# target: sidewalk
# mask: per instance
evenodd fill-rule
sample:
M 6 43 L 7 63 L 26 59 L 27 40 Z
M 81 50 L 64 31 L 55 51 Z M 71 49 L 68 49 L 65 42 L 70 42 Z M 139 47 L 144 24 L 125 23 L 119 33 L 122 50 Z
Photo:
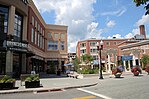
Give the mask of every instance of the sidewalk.
M 25 86 L 22 86 L 21 87 L 20 80 L 17 80 L 16 83 L 16 87 L 20 87 L 18 89 L 6 90 L 0 90 L 0 94 L 4 94 L 17 93 L 34 92 L 36 93 L 39 92 L 45 92 L 52 91 L 61 90 L 74 88 L 87 87 L 97 85 L 99 81 L 99 74 L 91 74 L 87 75 L 85 74 L 83 79 L 70 78 L 65 76 L 58 76 L 54 75 L 48 76 L 50 75 L 45 75 L 44 77 L 40 79 L 40 83 L 41 83 L 43 87 L 37 88 L 25 88 Z M 103 73 L 103 75 L 106 79 L 110 79 L 110 74 L 108 73 Z M 134 75 L 130 72 L 125 72 L 124 71 L 123 76 L 130 75 Z M 144 72 L 142 72 L 142 74 L 147 74 Z M 22 84 L 24 85 L 24 83 Z
M 4 94 L 17 93 L 33 92 L 37 93 L 38 92 L 46 92 L 50 91 L 61 90 L 75 88 L 86 87 L 93 86 L 98 84 L 98 79 L 90 78 L 77 79 L 73 78 L 64 77 L 60 78 L 56 77 L 58 78 L 42 78 L 40 79 L 40 83 L 41 83 L 43 87 L 37 88 L 25 88 L 25 86 L 22 86 L 21 87 L 20 80 L 17 80 L 16 83 L 16 87 L 20 87 L 18 89 L 6 90 L 0 90 L 0 94 Z M 24 85 L 24 83 L 22 84 Z

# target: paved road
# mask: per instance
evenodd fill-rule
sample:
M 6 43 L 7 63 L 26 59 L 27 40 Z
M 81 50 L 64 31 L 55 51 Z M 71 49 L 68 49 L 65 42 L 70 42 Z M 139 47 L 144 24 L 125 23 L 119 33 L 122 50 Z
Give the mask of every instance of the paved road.
M 91 87 L 82 88 L 76 89 L 67 90 L 51 92 L 32 93 L 26 93 L 10 94 L 6 94 L 0 95 L 1 98 L 0 99 L 104 99 L 102 98 L 109 99 L 145 99 L 149 99 L 149 77 L 148 75 L 138 76 L 140 77 L 135 77 L 131 75 L 128 75 L 123 78 L 118 79 L 116 78 L 109 78 L 108 76 L 103 80 L 98 80 L 98 85 Z M 93 80 L 97 79 L 97 77 L 95 78 L 93 77 L 89 80 Z

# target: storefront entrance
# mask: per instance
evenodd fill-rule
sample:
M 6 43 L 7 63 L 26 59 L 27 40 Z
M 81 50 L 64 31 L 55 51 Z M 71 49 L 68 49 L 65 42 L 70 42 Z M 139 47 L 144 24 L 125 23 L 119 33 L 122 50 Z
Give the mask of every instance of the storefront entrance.
M 17 53 L 13 53 L 13 77 L 15 78 L 19 78 L 21 73 L 21 67 L 22 59 L 21 61 L 22 57 L 22 54 Z

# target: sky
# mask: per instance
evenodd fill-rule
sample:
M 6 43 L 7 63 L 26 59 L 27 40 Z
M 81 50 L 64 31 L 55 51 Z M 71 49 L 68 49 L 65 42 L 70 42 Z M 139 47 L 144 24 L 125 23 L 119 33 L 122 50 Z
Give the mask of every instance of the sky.
M 130 38 L 134 36 L 135 35 L 140 33 L 139 29 L 139 25 L 145 25 L 146 33 L 147 37 L 149 37 L 149 15 L 145 16 L 145 11 L 144 6 L 136 7 L 134 2 L 132 1 L 134 0 L 33 0 L 35 4 L 41 15 L 47 24 L 51 24 L 64 25 L 68 26 L 68 52 L 76 52 L 76 46 L 78 41 L 80 41 L 92 38 L 101 39 L 110 39 L 114 37 L 119 38 Z

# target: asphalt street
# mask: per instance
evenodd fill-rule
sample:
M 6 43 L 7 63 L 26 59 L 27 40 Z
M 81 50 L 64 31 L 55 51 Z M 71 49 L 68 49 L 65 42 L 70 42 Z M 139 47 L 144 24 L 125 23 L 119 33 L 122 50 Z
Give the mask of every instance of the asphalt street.
M 75 89 L 63 90 L 51 92 L 30 93 L 26 93 L 10 94 L 4 94 L 0 95 L 1 98 L 0 99 L 149 99 L 149 90 L 148 92 L 149 86 L 149 75 L 145 75 L 145 74 L 142 76 L 135 77 L 132 75 L 128 75 L 123 78 L 115 78 L 103 77 L 106 79 L 100 80 L 98 81 L 98 85 L 90 87 L 80 88 Z M 92 77 L 91 80 L 92 80 L 96 79 Z

